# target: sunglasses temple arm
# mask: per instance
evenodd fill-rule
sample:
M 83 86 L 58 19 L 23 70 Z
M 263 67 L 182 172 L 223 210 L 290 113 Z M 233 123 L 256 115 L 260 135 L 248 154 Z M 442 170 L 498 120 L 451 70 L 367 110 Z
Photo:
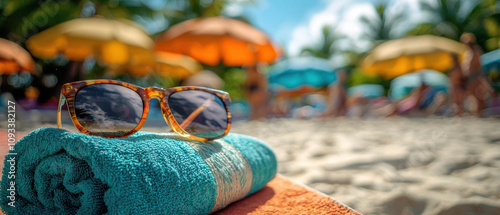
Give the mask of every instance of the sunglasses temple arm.
M 212 100 L 212 98 L 208 99 L 199 107 L 192 113 L 181 123 L 180 127 L 183 129 L 189 125 L 194 119 L 195 118 L 201 113 L 206 106 L 210 105 L 210 103 Z M 172 129 L 171 133 L 173 131 Z
M 57 126 L 58 128 L 62 128 L 61 116 L 62 106 L 66 103 L 66 99 L 61 92 L 60 96 L 58 108 L 57 115 Z

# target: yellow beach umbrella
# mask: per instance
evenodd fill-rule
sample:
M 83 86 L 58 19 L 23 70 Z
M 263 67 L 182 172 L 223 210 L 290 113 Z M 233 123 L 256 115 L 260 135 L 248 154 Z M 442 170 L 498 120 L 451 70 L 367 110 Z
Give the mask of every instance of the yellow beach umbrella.
M 155 72 L 161 76 L 166 77 L 170 77 L 179 79 L 183 79 L 193 75 L 199 72 L 203 69 L 200 63 L 190 57 L 183 55 L 174 53 L 162 52 L 155 52 L 155 62 L 148 64 L 132 64 L 127 66 L 123 66 L 120 70 L 128 70 L 131 75 L 138 76 L 144 76 L 153 72 Z
M 452 67 L 451 53 L 461 56 L 467 50 L 466 46 L 458 42 L 446 38 L 429 35 L 423 36 L 416 36 L 393 40 L 383 43 L 374 48 L 368 56 L 361 63 L 363 70 L 370 74 L 377 74 L 389 79 L 397 77 L 401 75 L 423 69 L 430 69 L 444 72 Z
M 35 72 L 35 64 L 30 54 L 24 49 L 15 43 L 4 39 L 0 39 L 0 75 L 5 74 L 13 74 L 22 71 Z
M 87 57 L 93 55 L 100 61 L 107 64 L 115 64 L 136 63 L 149 62 L 153 60 L 152 50 L 154 43 L 147 33 L 139 26 L 131 21 L 125 20 L 116 20 L 96 17 L 90 18 L 81 18 L 68 21 L 55 26 L 41 32 L 28 39 L 27 46 L 33 55 L 42 58 L 52 58 L 59 54 L 64 54 L 69 60 L 82 61 Z

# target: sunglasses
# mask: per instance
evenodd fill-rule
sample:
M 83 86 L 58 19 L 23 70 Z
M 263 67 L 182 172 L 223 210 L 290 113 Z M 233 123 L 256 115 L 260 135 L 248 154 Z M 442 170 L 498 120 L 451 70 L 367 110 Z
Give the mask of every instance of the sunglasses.
M 149 111 L 151 98 L 158 99 L 165 121 L 172 130 L 180 135 L 194 140 L 207 141 L 223 137 L 229 132 L 231 123 L 230 104 L 230 98 L 228 92 L 202 87 L 177 87 L 165 89 L 154 87 L 144 88 L 123 82 L 111 80 L 89 80 L 66 83 L 62 87 L 57 116 L 57 127 L 62 129 L 61 120 L 61 108 L 65 103 L 73 123 L 81 133 L 105 137 L 126 137 L 135 133 L 142 127 L 146 120 Z

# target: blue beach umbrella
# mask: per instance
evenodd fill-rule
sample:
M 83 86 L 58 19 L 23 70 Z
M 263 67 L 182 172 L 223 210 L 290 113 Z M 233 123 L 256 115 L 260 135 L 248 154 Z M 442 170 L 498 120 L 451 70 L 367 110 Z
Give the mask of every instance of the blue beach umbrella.
M 384 96 L 385 92 L 384 87 L 380 85 L 376 84 L 362 84 L 360 85 L 354 86 L 348 89 L 348 91 L 347 91 L 349 96 L 358 95 L 364 97 L 372 98 L 376 98 Z
M 319 88 L 326 87 L 331 83 L 336 81 L 336 73 L 329 61 L 322 59 L 310 57 L 301 57 L 297 58 L 292 58 L 280 61 L 273 66 L 270 71 L 269 80 L 270 89 L 274 91 L 290 91 L 299 90 L 305 87 L 312 88 Z
M 500 70 L 500 49 L 498 49 L 481 55 L 481 61 L 484 71 L 488 72 L 494 69 L 499 70 Z
M 395 100 L 403 98 L 409 94 L 413 89 L 420 86 L 423 78 L 424 83 L 432 87 L 438 91 L 442 91 L 446 92 L 449 87 L 449 78 L 445 74 L 438 72 L 434 70 L 421 70 L 416 72 L 400 76 L 396 78 L 391 81 L 390 95 L 391 99 Z

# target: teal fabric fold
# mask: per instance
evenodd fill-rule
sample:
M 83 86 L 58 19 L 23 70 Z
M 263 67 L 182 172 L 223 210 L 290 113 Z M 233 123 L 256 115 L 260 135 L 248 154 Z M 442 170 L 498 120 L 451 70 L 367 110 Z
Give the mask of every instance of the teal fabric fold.
M 251 166 L 252 170 L 258 170 L 258 172 L 254 171 L 251 189 L 247 195 L 247 196 L 252 194 L 256 192 L 266 185 L 268 182 L 274 178 L 277 172 L 277 159 L 275 155 L 269 147 L 265 143 L 260 140 L 256 138 L 244 135 L 236 134 L 230 134 L 224 137 L 226 141 L 234 145 L 245 157 L 249 158 L 248 160 Z
M 199 142 L 180 138 L 172 134 L 161 134 L 145 132 L 139 132 L 127 138 L 104 138 L 68 132 L 62 129 L 42 128 L 32 132 L 19 141 L 15 146 L 15 155 L 6 155 L 2 178 L 0 194 L 0 203 L 3 211 L 7 214 L 208 214 L 260 189 L 276 175 L 277 167 L 276 157 L 271 149 L 260 140 L 240 134 L 230 134 L 223 138 L 212 142 Z M 8 179 L 11 164 L 8 160 L 15 156 L 15 179 Z M 12 207 L 12 199 L 7 198 L 13 180 L 15 184 L 15 207 Z

